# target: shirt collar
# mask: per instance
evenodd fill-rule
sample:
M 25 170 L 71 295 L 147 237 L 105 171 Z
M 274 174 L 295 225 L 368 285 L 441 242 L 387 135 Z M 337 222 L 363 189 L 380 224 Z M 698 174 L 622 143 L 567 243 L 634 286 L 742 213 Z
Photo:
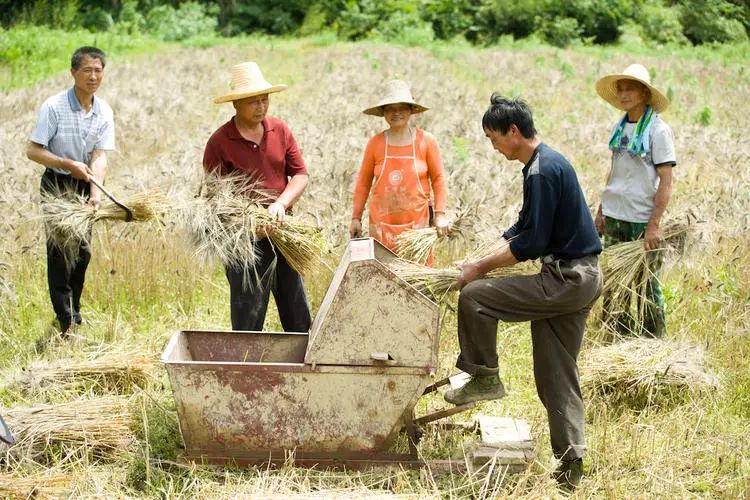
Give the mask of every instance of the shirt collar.
M 71 107 L 72 111 L 77 112 L 81 111 L 82 107 L 79 102 L 75 93 L 75 87 L 71 87 L 68 91 L 67 95 L 70 107 Z M 92 110 L 95 114 L 99 114 L 99 105 L 98 100 L 94 95 L 93 100 Z
M 235 122 L 235 117 L 232 117 L 229 122 L 229 128 L 227 132 L 228 139 L 239 140 L 246 140 L 240 134 Z M 262 122 L 264 129 L 264 138 L 270 132 L 274 130 L 273 124 L 269 121 L 268 117 L 265 117 Z

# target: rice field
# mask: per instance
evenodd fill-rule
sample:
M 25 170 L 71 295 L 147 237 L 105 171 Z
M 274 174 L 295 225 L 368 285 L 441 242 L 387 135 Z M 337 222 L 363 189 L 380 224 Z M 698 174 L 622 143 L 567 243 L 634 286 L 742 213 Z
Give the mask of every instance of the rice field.
M 42 169 L 25 158 L 26 142 L 42 100 L 71 84 L 67 72 L 31 87 L 0 94 L 0 164 L 7 174 L 0 191 L 0 412 L 21 427 L 24 449 L 0 461 L 0 496 L 149 497 L 380 497 L 396 495 L 408 498 L 546 497 L 558 495 L 549 473 L 552 468 L 545 415 L 534 388 L 528 325 L 500 324 L 498 341 L 502 377 L 510 395 L 500 402 L 483 403 L 473 412 L 525 419 L 530 423 L 538 457 L 525 473 L 503 480 L 480 473 L 443 475 L 424 470 L 345 474 L 295 468 L 227 470 L 177 464 L 179 437 L 168 380 L 156 361 L 174 329 L 230 328 L 228 287 L 219 261 L 201 257 L 189 235 L 177 227 L 155 221 L 129 224 L 114 218 L 93 221 L 93 255 L 83 299 L 85 323 L 65 341 L 55 337 L 47 291 L 39 178 Z M 318 45 L 312 40 L 255 39 L 231 46 L 180 49 L 109 62 L 100 94 L 114 109 L 118 152 L 109 156 L 108 188 L 123 201 L 155 191 L 174 207 L 196 198 L 200 184 L 203 147 L 210 134 L 232 115 L 231 105 L 213 105 L 211 99 L 225 90 L 231 64 L 255 59 L 270 82 L 290 84 L 287 91 L 272 95 L 269 113 L 285 120 L 293 130 L 311 174 L 309 187 L 295 209 L 295 219 L 309 227 L 321 227 L 320 238 L 331 252 L 304 276 L 314 312 L 319 307 L 348 234 L 352 189 L 364 146 L 371 135 L 383 129 L 383 120 L 359 113 L 376 100 L 379 83 L 396 76 L 410 82 L 415 98 L 432 109 L 412 119 L 438 138 L 448 176 L 450 215 L 476 214 L 460 239 L 437 249 L 436 262 L 442 267 L 494 242 L 516 216 L 521 202 L 521 167 L 492 151 L 479 122 L 493 90 L 524 97 L 531 105 L 541 137 L 574 163 L 592 210 L 598 202 L 609 169 L 608 132 L 618 114 L 595 95 L 593 84 L 600 75 L 621 70 L 634 60 L 623 50 L 586 48 L 567 50 L 531 46 L 483 49 L 442 45 L 431 50 L 370 43 Z M 580 498 L 667 497 L 747 498 L 750 493 L 750 242 L 750 149 L 743 137 L 750 124 L 747 106 L 750 84 L 746 61 L 664 53 L 637 58 L 651 70 L 654 83 L 674 99 L 664 118 L 674 129 L 679 164 L 669 216 L 693 215 L 700 223 L 691 231 L 683 253 L 667 256 L 664 272 L 669 340 L 700 354 L 700 368 L 717 380 L 710 390 L 660 391 L 657 404 L 616 400 L 598 389 L 587 392 L 588 458 Z M 602 385 L 602 348 L 608 336 L 596 308 L 589 321 L 583 353 L 582 378 Z M 462 438 L 449 430 L 429 429 L 419 447 L 426 458 L 462 457 Z M 447 300 L 441 336 L 439 376 L 451 373 L 458 350 L 454 312 Z M 643 347 L 611 360 L 621 366 L 655 354 Z M 266 322 L 267 331 L 281 328 L 273 305 Z M 43 424 L 33 422 L 39 413 L 51 415 Z M 664 359 L 682 351 L 676 346 Z

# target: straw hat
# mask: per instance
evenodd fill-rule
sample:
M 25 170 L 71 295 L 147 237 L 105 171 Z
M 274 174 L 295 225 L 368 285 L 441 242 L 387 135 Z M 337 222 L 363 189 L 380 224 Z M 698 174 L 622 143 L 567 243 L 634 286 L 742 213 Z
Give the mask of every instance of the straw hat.
M 421 105 L 415 102 L 407 83 L 401 80 L 391 80 L 386 84 L 384 97 L 375 105 L 364 110 L 363 113 L 368 115 L 384 117 L 383 107 L 390 104 L 406 103 L 411 105 L 413 114 L 421 113 L 426 111 L 430 108 Z
M 651 97 L 648 103 L 651 105 L 655 112 L 660 113 L 669 106 L 669 99 L 650 83 L 650 75 L 647 69 L 641 64 L 631 64 L 622 73 L 618 74 L 607 75 L 596 82 L 596 90 L 600 97 L 618 109 L 623 109 L 617 97 L 617 91 L 616 87 L 617 81 L 625 79 L 639 82 L 646 86 L 650 91 Z
M 213 102 L 217 104 L 242 99 L 248 97 L 282 91 L 286 89 L 288 85 L 273 85 L 265 80 L 257 63 L 253 62 L 246 62 L 232 66 L 232 76 L 230 84 L 230 92 L 222 96 L 216 97 Z

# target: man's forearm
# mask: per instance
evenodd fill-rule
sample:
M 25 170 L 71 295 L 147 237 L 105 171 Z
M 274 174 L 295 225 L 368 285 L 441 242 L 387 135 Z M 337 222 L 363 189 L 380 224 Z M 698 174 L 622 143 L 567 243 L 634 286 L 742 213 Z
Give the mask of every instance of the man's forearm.
M 299 174 L 292 177 L 284 190 L 275 202 L 281 203 L 286 209 L 292 205 L 300 198 L 306 187 L 308 182 L 308 175 L 303 175 Z
M 481 274 L 486 274 L 491 271 L 498 268 L 511 266 L 516 264 L 519 262 L 511 252 L 509 244 L 507 240 L 503 239 L 501 241 L 501 248 L 495 253 L 489 256 L 483 258 L 476 262 L 476 264 Z
M 35 143 L 31 143 L 27 149 L 27 157 L 34 162 L 46 167 L 50 167 L 68 170 L 70 170 L 66 163 L 70 161 L 56 155 L 47 149 Z
M 661 177 L 659 186 L 654 197 L 654 207 L 651 215 L 649 218 L 648 225 L 655 227 L 659 227 L 661 219 L 671 198 L 672 192 L 672 185 L 671 166 L 669 167 L 660 167 L 662 168 L 670 168 L 669 174 Z

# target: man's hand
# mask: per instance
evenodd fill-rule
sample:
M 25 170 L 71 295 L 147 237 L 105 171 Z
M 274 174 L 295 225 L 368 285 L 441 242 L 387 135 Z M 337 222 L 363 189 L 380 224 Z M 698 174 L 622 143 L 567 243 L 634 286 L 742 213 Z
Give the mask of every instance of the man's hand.
M 478 262 L 468 262 L 460 265 L 461 273 L 459 276 L 457 283 L 458 289 L 461 290 L 469 283 L 482 277 L 484 274 L 480 269 Z
M 658 225 L 648 224 L 645 231 L 644 240 L 644 248 L 647 250 L 655 250 L 661 247 L 661 231 Z
M 605 234 L 605 219 L 600 210 L 596 215 L 595 220 L 595 225 L 598 232 L 600 236 Z
M 449 224 L 447 216 L 444 212 L 435 212 L 434 225 L 438 236 L 441 237 L 447 235 L 449 228 Z
M 81 162 L 75 161 L 63 161 L 62 167 L 66 169 L 70 172 L 72 177 L 86 182 L 90 182 L 90 176 L 89 169 L 87 165 Z
M 352 219 L 351 221 L 349 230 L 350 238 L 358 238 L 362 236 L 362 225 L 360 219 Z
M 281 202 L 277 201 L 269 206 L 267 210 L 269 214 L 273 220 L 279 223 L 283 223 L 285 219 L 286 208 Z

